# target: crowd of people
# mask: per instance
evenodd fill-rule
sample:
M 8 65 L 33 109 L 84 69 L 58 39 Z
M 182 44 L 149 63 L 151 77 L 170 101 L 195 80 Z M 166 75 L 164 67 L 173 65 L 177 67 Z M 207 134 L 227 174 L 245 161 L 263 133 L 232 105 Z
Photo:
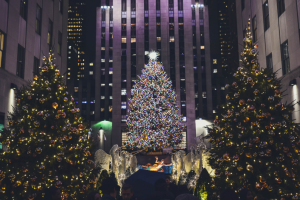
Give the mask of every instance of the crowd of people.
M 191 194 L 190 193 L 186 186 L 178 186 L 172 183 L 168 175 L 165 179 L 161 178 L 155 182 L 155 190 L 152 194 L 145 198 L 147 200 L 200 200 Z M 102 198 L 98 192 L 92 192 L 88 195 L 87 200 L 141 200 L 135 196 L 133 188 L 130 184 L 126 183 L 121 187 L 117 184 L 115 180 L 111 178 L 106 178 L 108 179 L 103 180 L 102 185 L 100 188 L 103 194 Z M 242 189 L 240 192 L 240 198 L 234 190 L 230 189 L 225 189 L 220 195 L 220 200 L 253 200 L 254 198 L 250 190 L 246 189 Z M 59 189 L 53 186 L 48 189 L 45 194 L 45 200 L 61 200 L 61 195 Z M 117 192 L 121 190 L 121 195 L 117 199 Z M 266 200 L 268 199 L 262 198 L 260 200 Z

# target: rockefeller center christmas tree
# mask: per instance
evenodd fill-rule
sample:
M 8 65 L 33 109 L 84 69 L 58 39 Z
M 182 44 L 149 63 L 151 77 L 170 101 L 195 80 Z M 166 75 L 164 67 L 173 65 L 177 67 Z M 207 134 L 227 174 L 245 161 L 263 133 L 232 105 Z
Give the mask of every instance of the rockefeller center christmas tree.
M 171 81 L 167 76 L 162 65 L 155 60 L 157 56 L 155 52 L 151 52 L 149 56 L 149 62 L 142 71 L 142 74 L 138 78 L 132 90 L 132 99 L 129 99 L 130 112 L 127 119 L 127 123 L 129 131 L 128 136 L 128 142 L 125 144 L 127 148 L 135 149 L 154 150 L 154 151 L 166 147 L 174 147 L 182 141 L 182 132 L 184 127 L 182 124 L 182 117 L 178 114 L 179 110 L 178 106 L 176 104 L 176 95 L 172 87 Z
M 244 49 L 241 55 L 242 68 L 240 66 L 234 75 L 235 82 L 226 85 L 227 91 L 227 103 L 218 107 L 217 113 L 214 121 L 216 126 L 209 131 L 210 142 L 215 146 L 211 150 L 212 155 L 209 161 L 210 165 L 215 169 L 215 177 L 208 192 L 209 199 L 217 199 L 217 195 L 226 188 L 231 188 L 238 191 L 242 188 L 249 188 L 255 196 L 270 199 L 296 199 L 300 190 L 299 167 L 299 153 L 300 145 L 299 130 L 290 117 L 293 110 L 293 105 L 283 105 L 282 100 L 281 85 L 280 81 L 276 78 L 274 73 L 267 69 L 260 70 L 258 64 L 257 58 L 258 54 L 255 47 L 252 43 L 250 28 L 250 22 L 248 22 L 247 36 L 244 40 Z
M 0 199 L 33 199 L 31 200 L 43 199 L 43 194 L 48 187 L 55 186 L 60 188 L 63 199 L 84 199 L 87 193 L 93 189 L 94 185 L 95 177 L 93 173 L 93 163 L 91 153 L 91 141 L 88 136 L 88 131 L 79 115 L 79 109 L 75 107 L 74 99 L 68 94 L 67 89 L 63 82 L 63 78 L 53 62 L 53 55 L 50 51 L 49 57 L 43 59 L 44 63 L 41 69 L 40 75 L 35 77 L 28 88 L 25 87 L 18 92 L 17 97 L 17 103 L 13 113 L 9 116 L 9 127 L 4 129 L 0 138 L 0 142 L 8 149 L 0 154 Z

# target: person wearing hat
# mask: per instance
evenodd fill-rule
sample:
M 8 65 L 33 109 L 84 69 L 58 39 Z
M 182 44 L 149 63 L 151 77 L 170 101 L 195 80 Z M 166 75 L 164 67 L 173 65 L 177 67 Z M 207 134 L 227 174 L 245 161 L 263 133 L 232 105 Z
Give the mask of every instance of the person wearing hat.
M 108 178 L 104 180 L 103 179 L 102 186 L 98 189 L 102 190 L 103 195 L 101 199 L 102 200 L 115 200 L 117 195 L 117 193 L 120 189 L 120 187 L 117 183 L 113 178 Z

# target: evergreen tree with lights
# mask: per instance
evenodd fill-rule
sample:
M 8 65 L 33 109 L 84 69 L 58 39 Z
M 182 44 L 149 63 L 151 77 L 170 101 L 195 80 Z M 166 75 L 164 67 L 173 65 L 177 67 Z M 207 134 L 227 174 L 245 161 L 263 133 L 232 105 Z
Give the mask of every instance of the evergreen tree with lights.
M 69 95 L 62 76 L 53 61 L 53 55 L 50 51 L 48 58 L 43 58 L 44 63 L 39 76 L 34 76 L 34 79 L 28 87 L 24 87 L 17 93 L 17 103 L 13 113 L 10 113 L 9 122 L 9 127 L 3 130 L 0 140 L 5 146 L 8 149 L 0 154 L 0 159 L 3 164 L 0 167 L 0 199 L 33 199 L 31 200 L 43 199 L 43 194 L 48 187 L 55 186 L 61 189 L 62 199 L 84 199 L 89 192 L 93 189 L 96 178 L 91 153 L 92 151 L 91 146 L 92 142 L 88 134 L 88 130 L 84 124 L 82 119 L 79 115 L 79 109 L 75 107 L 74 98 Z
M 182 141 L 182 132 L 184 128 L 182 124 L 182 117 L 178 114 L 179 110 L 178 106 L 176 104 L 176 95 L 174 89 L 173 91 L 171 81 L 167 76 L 161 63 L 156 62 L 157 55 L 156 51 L 149 54 L 149 62 L 142 71 L 142 74 L 138 78 L 132 90 L 132 99 L 129 99 L 130 112 L 127 119 L 127 123 L 129 131 L 128 136 L 128 142 L 125 144 L 127 148 L 134 149 L 140 149 L 156 151 L 165 147 L 174 147 Z
M 290 117 L 294 107 L 290 104 L 286 105 L 282 105 L 281 82 L 274 76 L 276 74 L 267 69 L 260 70 L 258 64 L 257 58 L 258 54 L 256 48 L 252 43 L 249 20 L 248 24 L 247 35 L 244 39 L 244 49 L 241 55 L 242 66 L 233 74 L 235 82 L 226 86 L 228 92 L 226 98 L 228 102 L 223 105 L 218 107 L 214 122 L 216 126 L 211 129 L 209 134 L 210 140 L 214 147 L 210 151 L 212 155 L 208 162 L 215 170 L 215 177 L 208 192 L 211 199 L 217 199 L 220 192 L 227 188 L 231 188 L 237 191 L 243 188 L 248 188 L 256 197 L 264 197 L 268 199 L 296 199 L 300 190 L 299 167 L 299 153 L 300 145 L 299 130 Z

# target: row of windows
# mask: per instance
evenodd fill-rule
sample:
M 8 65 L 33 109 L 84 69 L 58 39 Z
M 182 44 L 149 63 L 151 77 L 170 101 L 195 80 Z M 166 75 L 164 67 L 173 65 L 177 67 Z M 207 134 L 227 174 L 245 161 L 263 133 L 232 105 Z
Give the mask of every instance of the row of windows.
M 269 9 L 269 4 L 267 0 L 263 5 L 263 12 L 264 26 L 265 32 L 270 26 Z M 278 18 L 285 10 L 285 0 L 277 0 L 277 4 Z

